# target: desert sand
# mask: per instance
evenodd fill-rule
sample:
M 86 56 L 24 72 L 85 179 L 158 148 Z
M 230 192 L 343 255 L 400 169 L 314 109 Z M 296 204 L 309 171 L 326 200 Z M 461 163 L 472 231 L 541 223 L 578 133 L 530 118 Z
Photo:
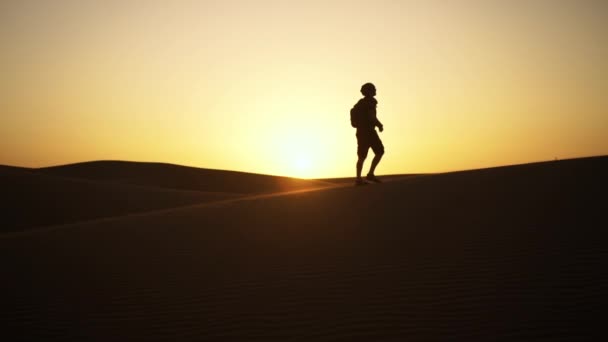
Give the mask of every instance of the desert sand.
M 608 287 L 608 253 L 606 227 L 608 157 L 603 156 L 426 175 L 389 176 L 383 184 L 354 187 L 350 179 L 309 181 L 224 171 L 187 168 L 173 165 L 109 162 L 88 163 L 44 169 L 0 168 L 6 225 L 0 234 L 0 261 L 3 276 L 0 287 L 2 334 L 14 340 L 134 341 L 138 340 L 197 341 L 221 340 L 242 341 L 323 341 L 534 340 L 585 340 L 600 332 Z
M 18 231 L 35 227 L 78 222 L 94 218 L 113 217 L 133 213 L 179 207 L 190 204 L 240 197 L 247 195 L 293 191 L 331 185 L 326 182 L 219 170 L 201 169 L 168 164 L 114 161 L 97 161 L 52 167 L 32 169 L 6 166 L 0 166 L 0 198 L 4 204 L 2 232 Z

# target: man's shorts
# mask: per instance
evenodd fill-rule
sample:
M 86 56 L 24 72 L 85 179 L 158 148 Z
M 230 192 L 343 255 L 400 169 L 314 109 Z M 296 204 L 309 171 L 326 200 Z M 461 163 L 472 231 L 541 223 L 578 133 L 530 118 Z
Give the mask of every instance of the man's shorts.
M 357 154 L 360 159 L 364 159 L 367 157 L 369 148 L 371 147 L 375 155 L 382 155 L 384 152 L 384 147 L 379 137 L 377 132 L 375 130 L 365 131 L 361 130 L 356 132 L 357 142 Z

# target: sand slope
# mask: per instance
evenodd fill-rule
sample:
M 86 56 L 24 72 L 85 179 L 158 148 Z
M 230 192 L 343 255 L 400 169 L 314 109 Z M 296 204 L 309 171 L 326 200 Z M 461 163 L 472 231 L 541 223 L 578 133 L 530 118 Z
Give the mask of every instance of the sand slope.
M 2 209 L 3 224 L 0 232 L 19 231 L 36 227 L 77 222 L 96 218 L 118 216 L 133 213 L 184 206 L 190 204 L 233 198 L 253 193 L 264 193 L 275 191 L 301 190 L 309 187 L 328 186 L 328 182 L 302 180 L 298 179 L 215 170 L 200 169 L 167 164 L 99 161 L 36 169 L 0 166 L 0 199 L 4 205 Z
M 239 197 L 235 194 L 192 191 L 181 191 L 163 188 L 98 182 L 84 180 L 50 176 L 25 169 L 10 168 L 0 167 L 0 199 L 3 203 L 2 210 L 2 226 L 0 232 L 21 231 L 42 226 L 75 222 L 96 218 L 118 216 L 136 212 L 146 212 L 151 210 L 176 207 L 213 200 Z
M 188 190 L 194 190 L 210 192 L 221 192 L 245 194 L 264 193 L 302 189 L 314 186 L 326 185 L 326 182 L 240 172 L 197 168 L 171 164 L 161 163 L 129 162 L 123 161 L 95 161 L 37 169 L 37 171 L 45 174 L 93 180 L 100 180 L 128 184 L 132 184 Z
M 98 221 L 0 237 L 0 261 L 6 280 L 0 289 L 2 331 L 18 331 L 23 339 L 100 340 L 278 340 L 326 341 L 531 340 L 584 340 L 601 331 L 598 322 L 606 304 L 608 253 L 605 222 L 608 157 L 542 163 L 406 178 L 375 186 L 334 188 L 282 196 L 270 196 L 200 205 L 168 211 Z

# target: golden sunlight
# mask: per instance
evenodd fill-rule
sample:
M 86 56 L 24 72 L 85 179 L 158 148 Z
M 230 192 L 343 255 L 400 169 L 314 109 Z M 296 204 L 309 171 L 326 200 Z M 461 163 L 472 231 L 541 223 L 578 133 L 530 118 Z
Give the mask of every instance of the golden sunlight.
M 0 37 L 4 48 L 0 57 L 0 113 L 0 164 L 37 167 L 93 160 L 155 161 L 209 168 L 306 178 L 354 177 L 357 139 L 348 119 L 348 111 L 361 96 L 360 86 L 371 81 L 378 87 L 378 116 L 387 128 L 380 136 L 388 151 L 379 165 L 379 174 L 421 173 L 606 154 L 608 150 L 607 49 L 606 39 L 607 1 L 592 1 L 580 6 L 572 2 L 539 1 L 513 6 L 504 3 L 474 0 L 462 2 L 378 0 L 370 13 L 369 1 L 312 1 L 300 2 L 290 1 L 138 1 L 81 2 L 64 0 L 36 2 L 8 0 L 0 4 Z
M 304 178 L 310 178 L 310 172 L 313 166 L 311 161 L 309 157 L 305 155 L 300 155 L 298 156 L 294 156 L 293 165 L 294 172 L 292 174 L 297 177 Z
M 320 141 L 313 139 L 302 131 L 295 132 L 286 132 L 279 138 L 275 140 L 269 141 L 269 143 L 275 143 L 279 158 L 276 161 L 276 167 L 282 175 L 287 175 L 300 178 L 310 178 L 317 174 L 318 156 L 324 153 Z

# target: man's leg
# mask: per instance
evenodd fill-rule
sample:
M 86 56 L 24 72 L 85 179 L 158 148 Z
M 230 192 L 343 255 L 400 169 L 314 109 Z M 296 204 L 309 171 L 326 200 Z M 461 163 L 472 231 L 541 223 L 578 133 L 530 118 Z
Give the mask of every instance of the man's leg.
M 359 157 L 356 164 L 356 171 L 357 179 L 360 179 L 361 177 L 361 175 L 363 164 L 365 160 L 365 158 L 363 158 Z
M 375 155 L 371 163 L 370 169 L 368 175 L 374 175 L 375 170 L 382 157 L 384 153 L 385 152 L 381 152 L 381 153 Z
M 374 176 L 376 167 L 382 158 L 382 157 L 384 153 L 384 147 L 380 139 L 376 132 L 376 134 L 371 145 L 372 149 L 373 150 L 375 155 L 371 163 L 370 169 L 368 175 L 369 176 Z
M 356 164 L 356 168 L 357 180 L 361 179 L 361 174 L 363 165 L 368 153 L 369 147 L 369 139 L 365 135 L 357 133 L 357 153 L 358 159 Z

